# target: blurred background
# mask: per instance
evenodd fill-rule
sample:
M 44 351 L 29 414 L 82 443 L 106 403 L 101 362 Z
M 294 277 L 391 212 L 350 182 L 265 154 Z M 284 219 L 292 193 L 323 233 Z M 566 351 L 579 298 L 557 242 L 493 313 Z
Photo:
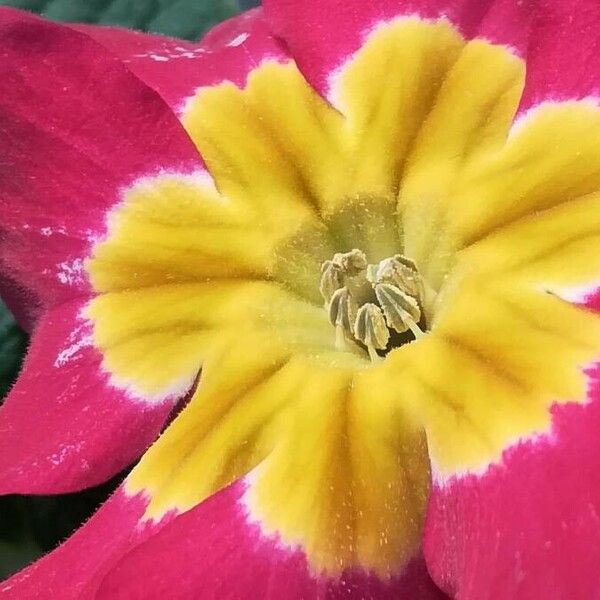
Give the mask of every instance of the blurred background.
M 96 23 L 116 25 L 193 40 L 197 39 L 215 24 L 241 11 L 259 4 L 259 0 L 0 0 L 0 5 L 16 7 L 36 12 L 56 21 Z M 119 483 L 125 474 L 121 475 L 99 487 L 70 495 L 47 497 L 32 497 L 16 496 L 0 497 L 0 581 L 4 578 L 53 548 L 68 536 L 93 513 Z M 16 324 L 4 305 L 0 301 L 0 404 L 18 374 L 28 342 L 27 337 Z

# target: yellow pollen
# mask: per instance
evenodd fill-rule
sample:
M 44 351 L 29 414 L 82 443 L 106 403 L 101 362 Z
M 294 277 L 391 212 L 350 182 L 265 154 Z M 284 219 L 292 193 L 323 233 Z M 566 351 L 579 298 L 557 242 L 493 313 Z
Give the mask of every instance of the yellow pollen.
M 385 259 L 376 264 L 369 264 L 365 254 L 358 248 L 345 253 L 336 253 L 332 259 L 324 262 L 321 268 L 321 278 L 319 287 L 331 323 L 336 329 L 336 347 L 344 350 L 348 341 L 365 347 L 373 362 L 380 360 L 382 355 L 401 344 L 395 342 L 393 332 L 400 334 L 410 331 L 416 340 L 423 336 L 423 332 L 419 324 L 423 316 L 422 305 L 425 294 L 425 287 L 414 262 L 399 254 Z

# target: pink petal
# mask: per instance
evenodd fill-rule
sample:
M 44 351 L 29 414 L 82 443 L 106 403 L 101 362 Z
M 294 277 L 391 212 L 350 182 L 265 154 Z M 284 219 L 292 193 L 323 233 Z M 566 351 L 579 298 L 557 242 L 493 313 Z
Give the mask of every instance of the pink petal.
M 247 73 L 266 57 L 281 59 L 287 56 L 282 46 L 270 33 L 261 9 L 255 9 L 224 22 L 212 29 L 200 44 L 113 27 L 101 27 L 86 25 L 73 25 L 72 27 L 86 34 L 122 59 L 127 68 L 162 96 L 175 112 L 182 113 L 186 99 L 194 94 L 197 88 L 229 80 L 241 86 L 245 83 Z
M 241 501 L 245 486 L 241 481 L 220 492 L 194 509 L 175 518 L 172 514 L 157 522 L 142 520 L 147 503 L 140 495 L 130 497 L 120 488 L 87 524 L 56 550 L 1 584 L 0 595 L 4 600 L 32 600 L 44 597 L 66 600 L 160 599 L 279 600 L 441 600 L 446 597 L 432 582 L 420 557 L 409 565 L 401 578 L 383 581 L 363 572 L 346 572 L 340 581 L 312 575 L 308 572 L 305 558 L 299 550 L 282 548 L 277 540 L 262 538 L 257 525 L 248 523 Z
M 531 20 L 535 15 L 532 2 L 517 0 L 369 0 L 321 0 L 317 2 L 310 0 L 264 0 L 265 11 L 274 32 L 282 37 L 289 46 L 292 54 L 307 78 L 322 94 L 327 95 L 332 74 L 358 50 L 368 33 L 381 22 L 404 16 L 417 15 L 427 19 L 446 17 L 456 25 L 467 38 L 480 36 L 494 42 L 509 45 L 523 55 L 527 47 Z
M 301 600 L 324 599 L 422 600 L 437 599 L 445 597 L 432 583 L 421 558 L 410 564 L 402 577 L 385 581 L 361 571 L 346 572 L 340 580 L 310 574 L 304 554 L 298 549 L 283 547 L 276 539 L 262 537 L 259 526 L 247 521 L 242 501 L 245 485 L 239 481 L 168 524 L 157 534 L 124 556 L 104 580 L 97 594 L 97 599 L 182 599 L 186 598 L 232 600 Z
M 143 514 L 146 503 L 140 496 L 128 497 L 119 489 L 88 523 L 59 548 L 14 576 L 0 584 L 0 596 L 4 600 L 37 600 L 41 598 L 54 598 L 62 600 L 92 600 L 96 597 L 94 592 L 103 576 L 121 557 L 124 553 L 157 530 L 159 525 L 147 524 L 142 527 L 138 526 L 139 520 Z
M 600 3 L 595 0 L 538 0 L 535 25 L 528 53 L 527 67 L 528 73 L 525 91 L 521 106 L 522 111 L 544 100 L 580 99 L 589 96 L 598 94 L 600 90 L 600 37 L 598 33 L 600 26 Z
M 595 291 L 587 295 L 585 299 L 585 304 L 590 308 L 595 311 L 600 313 L 600 288 Z
M 101 355 L 92 345 L 89 324 L 79 317 L 84 301 L 72 301 L 50 310 L 41 318 L 34 334 L 23 372 L 0 410 L 0 493 L 63 493 L 94 485 L 106 480 L 135 460 L 158 435 L 172 407 L 172 402 L 151 405 L 110 385 L 108 374 L 101 370 Z
M 587 405 L 569 404 L 553 407 L 553 430 L 551 434 L 521 443 L 505 451 L 501 464 L 491 467 L 482 475 L 470 475 L 455 479 L 445 485 L 433 484 L 425 534 L 425 549 L 428 566 L 435 580 L 449 593 L 463 600 L 495 600 L 499 598 L 534 600 L 549 598 L 556 600 L 585 600 L 598 597 L 600 586 L 600 477 L 600 366 L 590 373 L 590 401 Z
M 33 304 L 54 304 L 90 290 L 90 285 L 82 268 L 82 259 L 88 255 L 93 242 L 104 234 L 106 210 L 120 200 L 120 189 L 141 176 L 152 174 L 162 169 L 189 171 L 202 168 L 202 163 L 193 145 L 169 108 L 157 94 L 132 75 L 120 61 L 86 36 L 67 27 L 49 23 L 14 9 L 0 9 L 0 209 L 2 216 L 0 239 L 0 262 L 3 277 L 20 285 Z
M 597 94 L 600 87 L 600 40 L 597 33 L 600 22 L 600 4 L 595 0 L 375 0 L 368 2 L 357 0 L 323 0 L 318 3 L 307 0 L 265 0 L 264 5 L 273 30 L 286 41 L 304 73 L 314 86 L 326 96 L 331 75 L 359 48 L 367 33 L 380 22 L 407 15 L 418 15 L 424 18 L 438 18 L 444 16 L 457 25 L 467 38 L 481 37 L 493 42 L 510 46 L 520 55 L 527 58 L 527 83 L 521 107 L 522 111 L 544 100 L 577 99 Z M 326 26 L 334 18 L 336 27 Z

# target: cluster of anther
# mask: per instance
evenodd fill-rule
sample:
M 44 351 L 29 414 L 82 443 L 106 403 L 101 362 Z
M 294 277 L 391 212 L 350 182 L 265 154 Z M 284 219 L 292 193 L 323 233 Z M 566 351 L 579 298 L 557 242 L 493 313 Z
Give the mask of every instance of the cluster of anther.
M 424 334 L 418 324 L 421 319 L 421 304 L 423 296 L 423 286 L 415 264 L 400 254 L 383 260 L 376 264 L 368 264 L 366 256 L 362 251 L 355 249 L 349 252 L 335 254 L 332 260 L 324 261 L 321 270 L 320 291 L 324 299 L 330 320 L 336 329 L 336 344 L 343 349 L 348 341 L 359 342 L 366 347 L 372 360 L 379 360 L 379 351 L 387 351 L 392 331 L 403 333 L 410 330 L 416 338 Z

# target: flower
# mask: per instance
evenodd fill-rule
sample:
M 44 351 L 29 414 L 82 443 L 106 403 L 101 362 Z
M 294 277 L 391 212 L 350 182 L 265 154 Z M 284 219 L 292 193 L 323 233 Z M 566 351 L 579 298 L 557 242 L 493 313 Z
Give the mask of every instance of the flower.
M 2 74 L 0 86 L 2 265 L 9 300 L 34 333 L 23 372 L 0 413 L 0 490 L 5 493 L 47 493 L 73 491 L 102 481 L 144 454 L 118 491 L 82 529 L 55 551 L 0 586 L 5 598 L 439 598 L 443 592 L 462 599 L 592 598 L 600 588 L 598 528 L 600 297 L 600 124 L 597 37 L 600 9 L 594 0 L 319 0 L 265 0 L 264 7 L 225 22 L 198 45 L 114 29 L 55 25 L 11 9 L 0 11 Z

